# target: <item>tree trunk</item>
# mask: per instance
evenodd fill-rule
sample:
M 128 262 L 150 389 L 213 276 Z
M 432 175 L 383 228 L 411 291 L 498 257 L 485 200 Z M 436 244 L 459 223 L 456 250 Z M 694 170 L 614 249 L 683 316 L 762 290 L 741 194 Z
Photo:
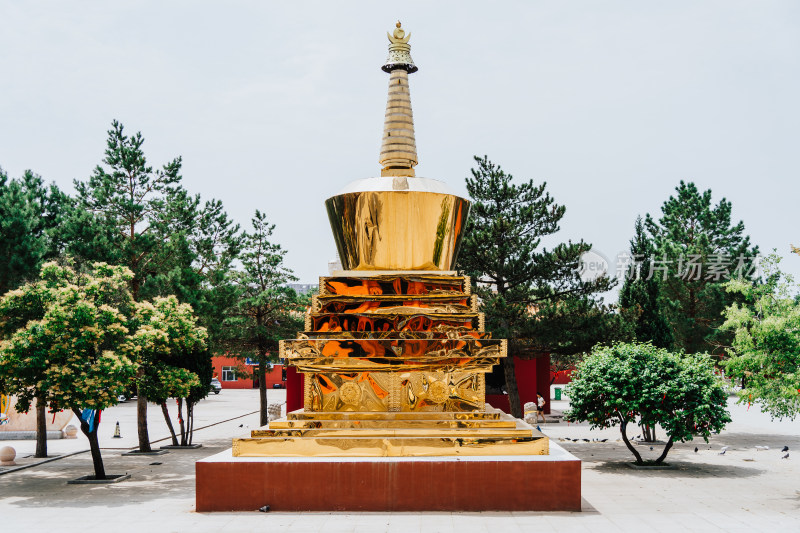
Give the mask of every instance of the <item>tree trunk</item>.
M 621 420 L 620 430 L 624 443 L 633 454 L 635 456 L 637 465 L 642 465 L 643 463 L 642 457 L 632 444 L 628 440 L 626 432 L 628 422 L 624 420 Z
M 137 387 L 137 423 L 139 446 L 139 451 L 144 452 L 148 452 L 152 451 L 150 445 L 148 428 L 147 423 L 147 399 L 142 390 L 141 387 Z
M 191 445 L 193 440 L 194 418 L 194 404 L 190 402 L 187 397 L 186 406 L 187 404 L 187 436 L 184 445 Z
M 34 457 L 39 458 L 43 458 L 47 457 L 47 439 L 46 416 L 46 402 L 40 397 L 36 397 L 36 451 Z
M 673 444 L 673 440 L 674 439 L 670 438 L 667 443 L 661 455 L 656 461 L 657 464 L 661 464 L 662 462 L 666 457 Z
M 507 357 L 503 358 L 503 367 L 509 404 L 512 416 L 522 419 L 523 413 L 516 378 L 513 354 L 512 356 L 510 353 Z
M 176 399 L 178 410 L 178 419 L 180 430 L 181 440 L 181 444 L 185 444 L 186 432 L 186 423 L 183 414 L 183 402 L 182 398 Z
M 99 424 L 97 418 L 99 415 L 99 411 L 95 411 L 95 422 L 93 431 L 89 431 L 89 424 L 81 418 L 81 412 L 77 409 L 72 409 L 75 414 L 79 419 L 82 432 L 86 435 L 89 441 L 96 480 L 104 480 L 106 477 L 97 435 Z
M 267 392 L 265 379 L 266 369 L 266 362 L 262 356 L 259 361 L 258 367 L 259 387 L 260 409 L 260 426 L 266 426 L 269 422 L 267 407 Z
M 169 413 L 166 401 L 161 402 L 161 406 L 162 412 L 171 435 L 172 444 L 176 446 L 178 445 L 178 441 L 176 435 Z

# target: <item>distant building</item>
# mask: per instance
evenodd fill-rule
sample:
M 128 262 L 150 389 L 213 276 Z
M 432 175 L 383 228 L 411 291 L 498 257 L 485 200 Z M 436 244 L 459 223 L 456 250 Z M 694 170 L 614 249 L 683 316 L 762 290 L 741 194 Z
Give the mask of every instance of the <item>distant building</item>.
M 318 289 L 318 284 L 289 283 L 287 286 L 295 290 L 299 294 L 305 294 L 317 289 Z
M 336 271 L 342 271 L 342 264 L 337 254 L 336 259 L 330 260 L 328 263 L 328 272 L 330 276 L 333 276 Z
M 256 375 L 256 362 L 250 359 L 244 359 L 222 355 L 212 357 L 213 377 L 218 378 L 223 389 L 247 389 L 259 387 L 258 379 Z M 284 365 L 280 364 L 273 364 L 271 369 L 268 368 L 265 374 L 266 388 L 285 388 L 286 380 Z

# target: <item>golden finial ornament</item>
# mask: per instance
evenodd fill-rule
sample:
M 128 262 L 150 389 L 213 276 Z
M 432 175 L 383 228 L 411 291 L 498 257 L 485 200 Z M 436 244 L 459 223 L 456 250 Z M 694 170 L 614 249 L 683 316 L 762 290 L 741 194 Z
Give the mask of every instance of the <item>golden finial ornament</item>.
M 418 69 L 411 58 L 409 41 L 411 33 L 407 33 L 402 29 L 400 21 L 397 21 L 395 30 L 391 33 L 387 32 L 387 36 L 390 42 L 389 49 L 389 54 L 386 63 L 381 67 L 386 73 L 396 69 L 402 69 L 410 73 L 416 72 Z
M 386 110 L 384 132 L 379 160 L 382 167 L 381 176 L 415 177 L 414 168 L 417 164 L 416 146 L 408 80 L 408 74 L 418 71 L 411 58 L 409 40 L 411 34 L 404 31 L 399 20 L 393 32 L 387 34 L 389 41 L 389 55 L 386 62 L 381 68 L 390 75 L 388 100 Z

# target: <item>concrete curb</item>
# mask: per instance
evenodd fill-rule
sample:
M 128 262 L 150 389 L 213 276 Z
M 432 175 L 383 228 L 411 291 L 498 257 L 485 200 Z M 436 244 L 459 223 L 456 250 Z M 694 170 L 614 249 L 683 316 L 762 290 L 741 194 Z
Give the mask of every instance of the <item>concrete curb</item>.
M 131 475 L 126 473 L 127 474 L 117 474 L 107 475 L 107 479 L 101 480 L 91 479 L 95 476 L 91 475 L 84 476 L 71 480 L 67 481 L 67 484 L 77 484 L 81 485 L 86 484 L 92 485 L 99 484 L 114 484 L 125 480 L 130 479 Z
M 12 468 L 0 472 L 0 476 L 21 470 L 23 470 L 61 459 L 79 454 L 85 453 L 91 451 L 88 449 L 84 450 L 70 453 L 47 458 L 33 463 Z
M 678 467 L 672 464 L 648 465 L 638 465 L 634 463 L 624 463 L 630 468 L 636 470 L 650 471 L 651 470 L 676 470 Z
M 30 464 L 14 467 L 0 471 L 0 476 L 26 469 L 31 468 L 54 461 L 76 455 L 89 452 L 89 449 L 79 451 L 48 458 Z M 194 430 L 196 431 L 248 416 L 260 412 L 257 410 L 224 420 L 205 425 Z M 152 444 L 171 439 L 171 437 L 167 437 L 150 442 Z M 101 451 L 106 450 L 120 450 L 120 448 L 115 448 L 101 447 Z M 139 446 L 130 448 L 122 448 L 122 450 L 134 450 Z M 167 450 L 163 450 L 163 453 L 167 453 Z M 145 455 L 143 454 L 131 454 L 134 455 Z
M 129 451 L 121 454 L 121 456 L 153 456 L 164 455 L 170 452 L 165 449 L 154 450 L 145 452 L 134 449 L 136 450 Z

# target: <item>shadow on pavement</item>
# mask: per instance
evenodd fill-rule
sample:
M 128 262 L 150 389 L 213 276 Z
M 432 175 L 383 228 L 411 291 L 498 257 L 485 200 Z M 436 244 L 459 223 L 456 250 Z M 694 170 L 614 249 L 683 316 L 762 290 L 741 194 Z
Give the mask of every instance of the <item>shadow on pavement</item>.
M 627 463 L 632 463 L 633 459 L 624 461 L 584 463 L 584 468 L 591 469 L 603 473 L 614 473 L 637 477 L 679 478 L 683 477 L 696 478 L 712 477 L 719 478 L 739 478 L 757 476 L 763 474 L 765 470 L 750 467 L 704 463 L 685 462 L 679 460 L 669 461 L 669 457 L 666 462 L 676 467 L 675 469 L 669 469 L 639 470 L 630 468 Z
M 176 450 L 161 456 L 121 456 L 119 452 L 105 450 L 103 456 L 106 474 L 131 474 L 131 479 L 118 484 L 108 485 L 67 485 L 68 481 L 94 472 L 89 452 L 42 465 L 36 468 L 6 475 L 0 485 L 0 498 L 7 505 L 26 508 L 63 508 L 120 507 L 157 500 L 164 500 L 166 505 L 173 504 L 180 508 L 193 508 L 195 497 L 195 461 L 217 453 L 230 446 L 230 439 L 215 439 L 203 442 L 203 448 L 188 450 Z M 150 465 L 157 462 L 162 464 Z

